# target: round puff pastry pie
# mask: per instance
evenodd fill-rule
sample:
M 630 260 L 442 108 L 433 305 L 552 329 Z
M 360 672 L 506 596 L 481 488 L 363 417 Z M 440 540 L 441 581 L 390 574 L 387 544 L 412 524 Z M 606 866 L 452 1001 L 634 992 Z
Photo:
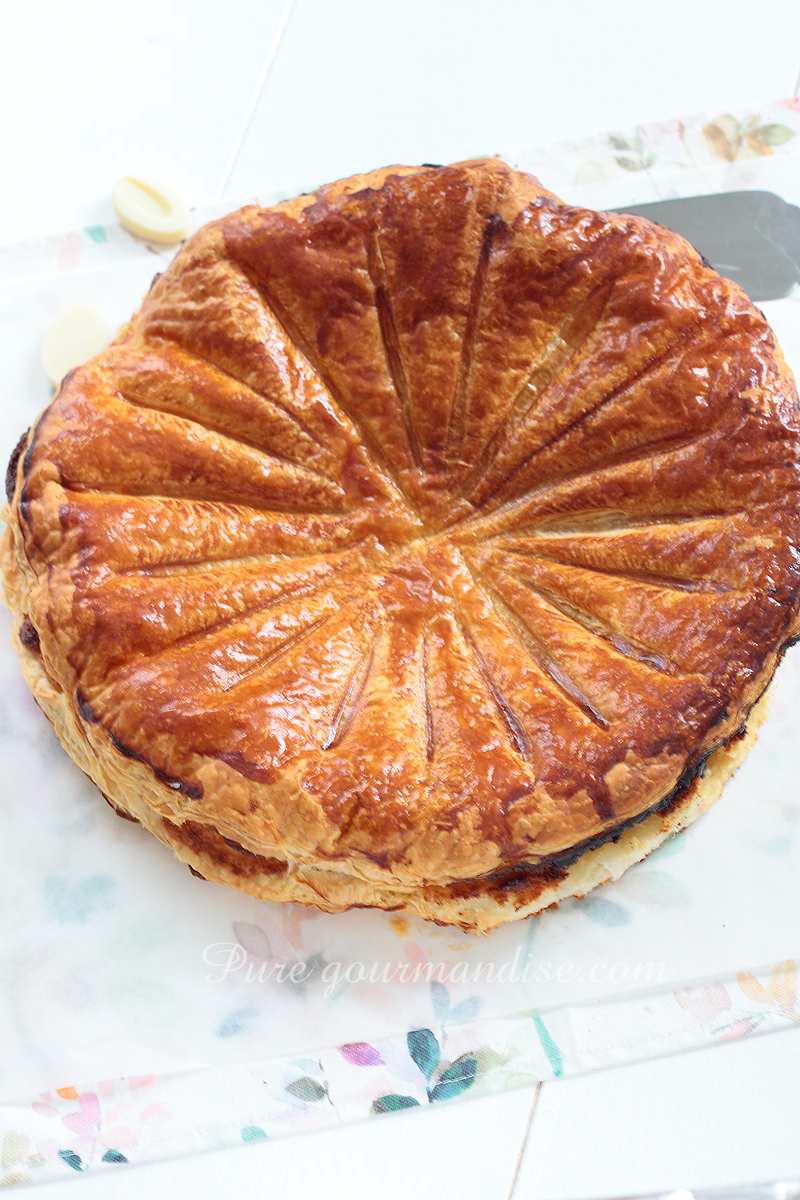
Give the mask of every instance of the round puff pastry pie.
M 574 209 L 494 159 L 440 168 L 394 167 L 343 181 L 265 211 L 253 206 L 206 226 L 186 244 L 109 350 L 70 374 L 11 462 L 3 570 L 26 678 L 72 757 L 120 812 L 143 823 L 198 874 L 265 899 L 301 901 L 330 911 L 374 905 L 483 931 L 611 879 L 705 809 L 755 737 L 762 697 L 785 647 L 798 631 L 800 442 L 796 390 L 765 319 L 734 284 L 718 276 L 682 238 L 639 218 Z

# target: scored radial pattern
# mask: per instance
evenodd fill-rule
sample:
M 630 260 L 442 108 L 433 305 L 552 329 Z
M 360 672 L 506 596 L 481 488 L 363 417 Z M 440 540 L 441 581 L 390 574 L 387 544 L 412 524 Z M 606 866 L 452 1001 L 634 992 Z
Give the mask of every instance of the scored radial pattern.
M 60 682 L 124 752 L 141 758 L 202 803 L 202 766 L 211 759 L 265 785 L 290 772 L 336 827 L 335 850 L 402 858 L 424 820 L 443 830 L 465 820 L 506 853 L 548 854 L 642 810 L 663 775 L 662 795 L 725 714 L 755 700 L 766 651 L 782 641 L 796 586 L 796 405 L 765 323 L 742 294 L 700 263 L 686 243 L 639 220 L 570 210 L 523 176 L 479 164 L 435 172 L 399 168 L 268 211 L 248 209 L 202 230 L 155 285 L 122 340 L 69 380 L 38 428 L 26 464 L 24 505 L 30 563 L 51 562 L 32 598 L 32 614 L 69 608 L 74 631 Z M 61 543 L 54 548 L 48 519 L 58 504 Z M 635 779 L 637 764 L 649 764 L 646 786 Z

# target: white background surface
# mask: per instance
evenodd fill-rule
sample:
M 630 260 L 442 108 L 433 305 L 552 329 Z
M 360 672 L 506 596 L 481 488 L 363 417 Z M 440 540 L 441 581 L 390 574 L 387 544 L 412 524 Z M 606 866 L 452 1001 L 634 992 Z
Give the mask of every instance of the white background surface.
M 741 0 L 579 0 L 558 5 L 518 0 L 296 0 L 276 49 L 275 36 L 286 10 L 282 0 L 143 0 L 135 7 L 80 0 L 70 6 L 51 0 L 24 6 L 4 0 L 0 20 L 0 241 L 113 219 L 109 190 L 119 174 L 148 172 L 180 188 L 190 204 L 308 188 L 337 176 L 395 161 L 440 162 L 701 110 L 719 113 L 794 93 L 800 69 L 800 4 L 795 0 L 764 0 L 758 8 Z M 313 1197 L 477 1197 L 502 1200 L 569 1200 L 800 1175 L 800 1030 L 543 1086 L 398 1117 L 59 1184 L 48 1195 L 97 1197 L 250 1196 L 309 1200 Z

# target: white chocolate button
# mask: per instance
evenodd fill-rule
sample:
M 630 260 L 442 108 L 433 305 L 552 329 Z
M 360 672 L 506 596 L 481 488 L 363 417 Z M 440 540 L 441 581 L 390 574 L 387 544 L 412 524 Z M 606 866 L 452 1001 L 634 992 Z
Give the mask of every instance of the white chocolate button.
M 41 354 L 42 364 L 47 375 L 53 385 L 58 387 L 61 381 L 70 370 L 81 365 L 104 349 L 109 341 L 108 329 L 104 317 L 94 305 L 87 303 L 80 303 L 65 309 L 50 326 L 43 340 Z
M 114 209 L 121 224 L 132 233 L 146 240 L 162 244 L 174 244 L 184 239 L 190 231 L 191 219 L 188 207 L 184 201 L 173 189 L 158 181 L 143 176 L 126 176 L 115 184 L 112 195 Z

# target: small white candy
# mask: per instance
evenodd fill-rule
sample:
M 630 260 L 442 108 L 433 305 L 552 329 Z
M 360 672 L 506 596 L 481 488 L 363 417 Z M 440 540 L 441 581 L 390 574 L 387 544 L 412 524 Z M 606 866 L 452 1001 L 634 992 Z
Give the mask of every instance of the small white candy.
M 191 221 L 189 210 L 184 200 L 169 186 L 148 177 L 130 175 L 120 180 L 113 187 L 112 197 L 114 208 L 120 223 L 132 233 L 148 241 L 164 244 L 174 244 L 184 239 L 190 231 Z
M 94 305 L 87 303 L 80 303 L 63 310 L 49 328 L 42 342 L 41 359 L 44 370 L 53 385 L 57 388 L 61 381 L 70 370 L 81 365 L 104 349 L 109 341 L 108 328 L 104 317 Z

